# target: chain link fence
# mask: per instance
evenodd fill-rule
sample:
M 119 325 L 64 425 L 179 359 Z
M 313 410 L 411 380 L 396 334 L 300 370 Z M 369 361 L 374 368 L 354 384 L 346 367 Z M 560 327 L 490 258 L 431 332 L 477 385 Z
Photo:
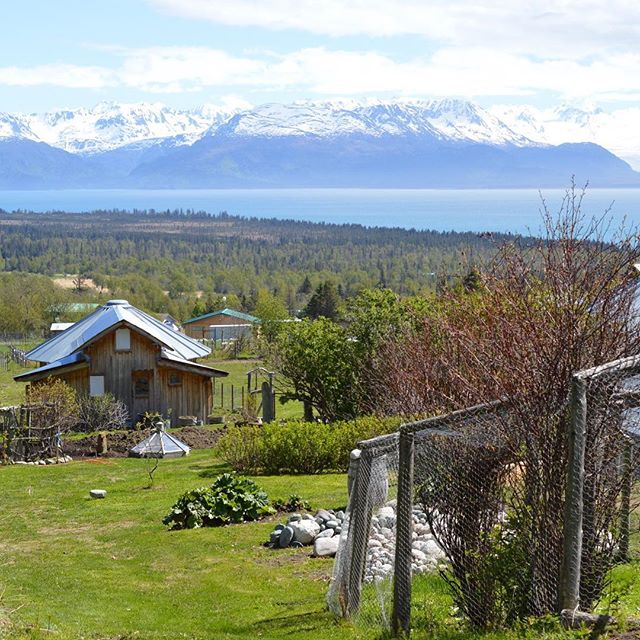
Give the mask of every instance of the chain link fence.
M 359 443 L 359 457 L 352 461 L 350 472 L 352 479 L 349 501 L 333 572 L 328 598 L 329 607 L 336 616 L 357 619 L 359 623 L 389 629 L 391 617 L 395 546 L 398 463 L 398 434 L 394 433 Z
M 638 494 L 634 491 L 640 460 L 640 357 L 635 357 L 576 373 L 568 402 L 552 415 L 532 415 L 531 405 L 499 401 L 402 426 L 399 433 L 361 443 L 362 453 L 350 500 L 328 598 L 329 606 L 337 614 L 376 624 L 397 633 L 410 630 L 412 589 L 414 578 L 425 574 L 445 587 L 459 617 L 476 629 L 506 627 L 526 618 L 571 609 L 591 610 L 601 597 L 613 565 L 629 559 L 632 550 L 630 517 Z

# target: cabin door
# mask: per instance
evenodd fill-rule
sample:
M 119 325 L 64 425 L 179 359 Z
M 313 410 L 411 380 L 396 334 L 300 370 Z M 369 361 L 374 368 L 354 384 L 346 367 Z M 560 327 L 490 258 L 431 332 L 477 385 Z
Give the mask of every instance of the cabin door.
M 132 413 L 131 418 L 134 425 L 139 420 L 145 412 L 151 412 L 158 411 L 159 407 L 153 406 L 154 392 L 154 374 L 153 370 L 136 370 L 132 372 L 132 403 L 131 401 Z

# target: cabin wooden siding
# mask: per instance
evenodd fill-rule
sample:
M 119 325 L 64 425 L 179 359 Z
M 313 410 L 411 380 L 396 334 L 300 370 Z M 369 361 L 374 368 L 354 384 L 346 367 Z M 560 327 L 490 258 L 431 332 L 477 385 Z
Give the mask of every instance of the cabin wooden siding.
M 130 349 L 126 351 L 115 351 L 115 331 L 121 326 L 115 328 L 82 351 L 89 357 L 89 367 L 57 376 L 73 387 L 78 395 L 89 395 L 89 376 L 104 376 L 104 390 L 126 404 L 132 422 L 145 411 L 160 412 L 167 417 L 170 408 L 174 422 L 179 416 L 186 415 L 195 416 L 205 423 L 212 407 L 213 389 L 211 379 L 194 373 L 173 369 L 169 363 L 158 366 L 162 347 L 130 327 Z M 134 380 L 136 373 L 149 376 L 149 390 L 148 397 L 135 398 L 134 387 Z M 175 381 L 179 379 L 179 384 L 170 384 Z M 174 375 L 173 382 L 170 374 Z
M 251 325 L 251 323 L 245 320 L 235 317 L 222 314 L 209 318 L 205 318 L 183 325 L 183 330 L 187 336 L 198 339 L 208 338 L 209 330 L 209 326 L 221 326 L 245 324 Z

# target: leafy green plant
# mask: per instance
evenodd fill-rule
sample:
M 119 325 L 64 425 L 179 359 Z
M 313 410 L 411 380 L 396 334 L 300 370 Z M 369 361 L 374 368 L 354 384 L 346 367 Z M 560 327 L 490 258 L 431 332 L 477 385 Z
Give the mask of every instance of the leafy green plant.
M 148 411 L 143 414 L 135 425 L 135 430 L 142 430 L 146 429 L 155 428 L 156 424 L 162 421 L 162 414 L 158 412 L 148 412 Z
M 247 478 L 230 473 L 226 473 L 217 477 L 211 486 L 192 490 L 183 494 L 173 506 L 171 510 L 163 520 L 163 524 L 169 526 L 172 530 L 197 528 L 207 526 L 218 526 L 255 520 L 274 512 L 269 505 L 268 496 L 255 482 Z
M 297 494 L 292 494 L 286 499 L 277 499 L 272 501 L 272 507 L 279 512 L 294 512 L 308 510 L 311 508 L 310 503 Z
M 387 418 L 365 417 L 356 420 L 326 424 L 311 422 L 290 421 L 284 424 L 272 423 L 260 427 L 246 426 L 229 428 L 217 443 L 217 452 L 235 471 L 268 474 L 291 473 L 317 473 L 325 471 L 344 471 L 348 469 L 350 452 L 359 441 L 396 430 L 401 423 L 401 418 Z
M 37 429 L 44 429 L 48 427 L 61 433 L 71 430 L 77 425 L 79 413 L 78 405 L 75 392 L 72 387 L 59 378 L 49 377 L 43 381 L 35 383 L 28 387 L 27 402 L 33 409 L 31 426 Z

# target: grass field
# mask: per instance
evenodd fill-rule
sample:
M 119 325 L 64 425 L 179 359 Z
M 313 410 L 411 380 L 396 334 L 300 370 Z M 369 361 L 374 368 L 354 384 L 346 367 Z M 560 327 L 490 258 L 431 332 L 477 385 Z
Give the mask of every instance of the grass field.
M 257 359 L 220 360 L 211 359 L 202 361 L 210 366 L 228 372 L 229 376 L 215 380 L 214 415 L 229 415 L 231 403 L 231 388 L 233 384 L 235 392 L 234 405 L 239 407 L 241 403 L 240 389 L 244 386 L 246 395 L 247 373 L 251 370 L 264 364 Z M 293 401 L 288 402 L 284 405 L 276 400 L 276 419 L 295 419 L 303 417 L 303 406 L 301 402 Z M 221 384 L 224 385 L 224 408 L 220 408 L 221 400 Z
M 161 461 L 152 488 L 148 488 L 151 461 L 135 459 L 102 459 L 45 467 L 0 466 L 0 638 L 104 639 L 219 638 L 371 639 L 382 638 L 374 593 L 362 599 L 379 622 L 355 626 L 334 620 L 324 606 L 332 560 L 310 558 L 309 549 L 273 551 L 262 546 L 274 524 L 274 519 L 229 527 L 169 532 L 160 521 L 183 490 L 207 484 L 225 469 L 208 450 L 198 450 L 187 458 Z M 451 618 L 451 601 L 441 580 L 431 576 L 414 581 L 414 638 L 506 640 L 525 638 L 569 638 L 551 621 L 533 622 L 516 631 L 481 635 L 467 631 Z M 272 498 L 285 497 L 296 491 L 314 507 L 339 508 L 346 503 L 346 480 L 343 474 L 326 474 L 315 476 L 257 477 Z M 620 598 L 616 606 L 627 615 L 636 614 L 640 596 L 637 565 L 618 568 L 614 586 Z M 108 489 L 107 499 L 95 501 L 87 495 L 91 487 Z
M 155 475 L 154 487 L 148 490 L 150 462 L 136 459 L 112 459 L 48 467 L 0 467 L 2 509 L 0 515 L 0 592 L 3 596 L 2 607 L 17 610 L 11 617 L 14 624 L 55 631 L 55 637 L 75 638 L 84 632 L 104 638 L 136 633 L 141 638 L 281 638 L 284 630 L 297 630 L 296 638 L 318 638 L 356 637 L 349 629 L 334 623 L 323 604 L 332 561 L 310 558 L 308 549 L 274 552 L 261 546 L 273 527 L 273 521 L 219 528 L 169 533 L 160 521 L 183 490 L 206 484 L 222 470 L 206 449 L 183 459 L 162 461 Z M 271 497 L 288 496 L 294 488 L 316 507 L 341 507 L 346 500 L 344 475 L 325 475 L 314 478 L 269 477 L 258 480 Z M 87 496 L 90 488 L 107 488 L 108 498 L 97 502 Z

